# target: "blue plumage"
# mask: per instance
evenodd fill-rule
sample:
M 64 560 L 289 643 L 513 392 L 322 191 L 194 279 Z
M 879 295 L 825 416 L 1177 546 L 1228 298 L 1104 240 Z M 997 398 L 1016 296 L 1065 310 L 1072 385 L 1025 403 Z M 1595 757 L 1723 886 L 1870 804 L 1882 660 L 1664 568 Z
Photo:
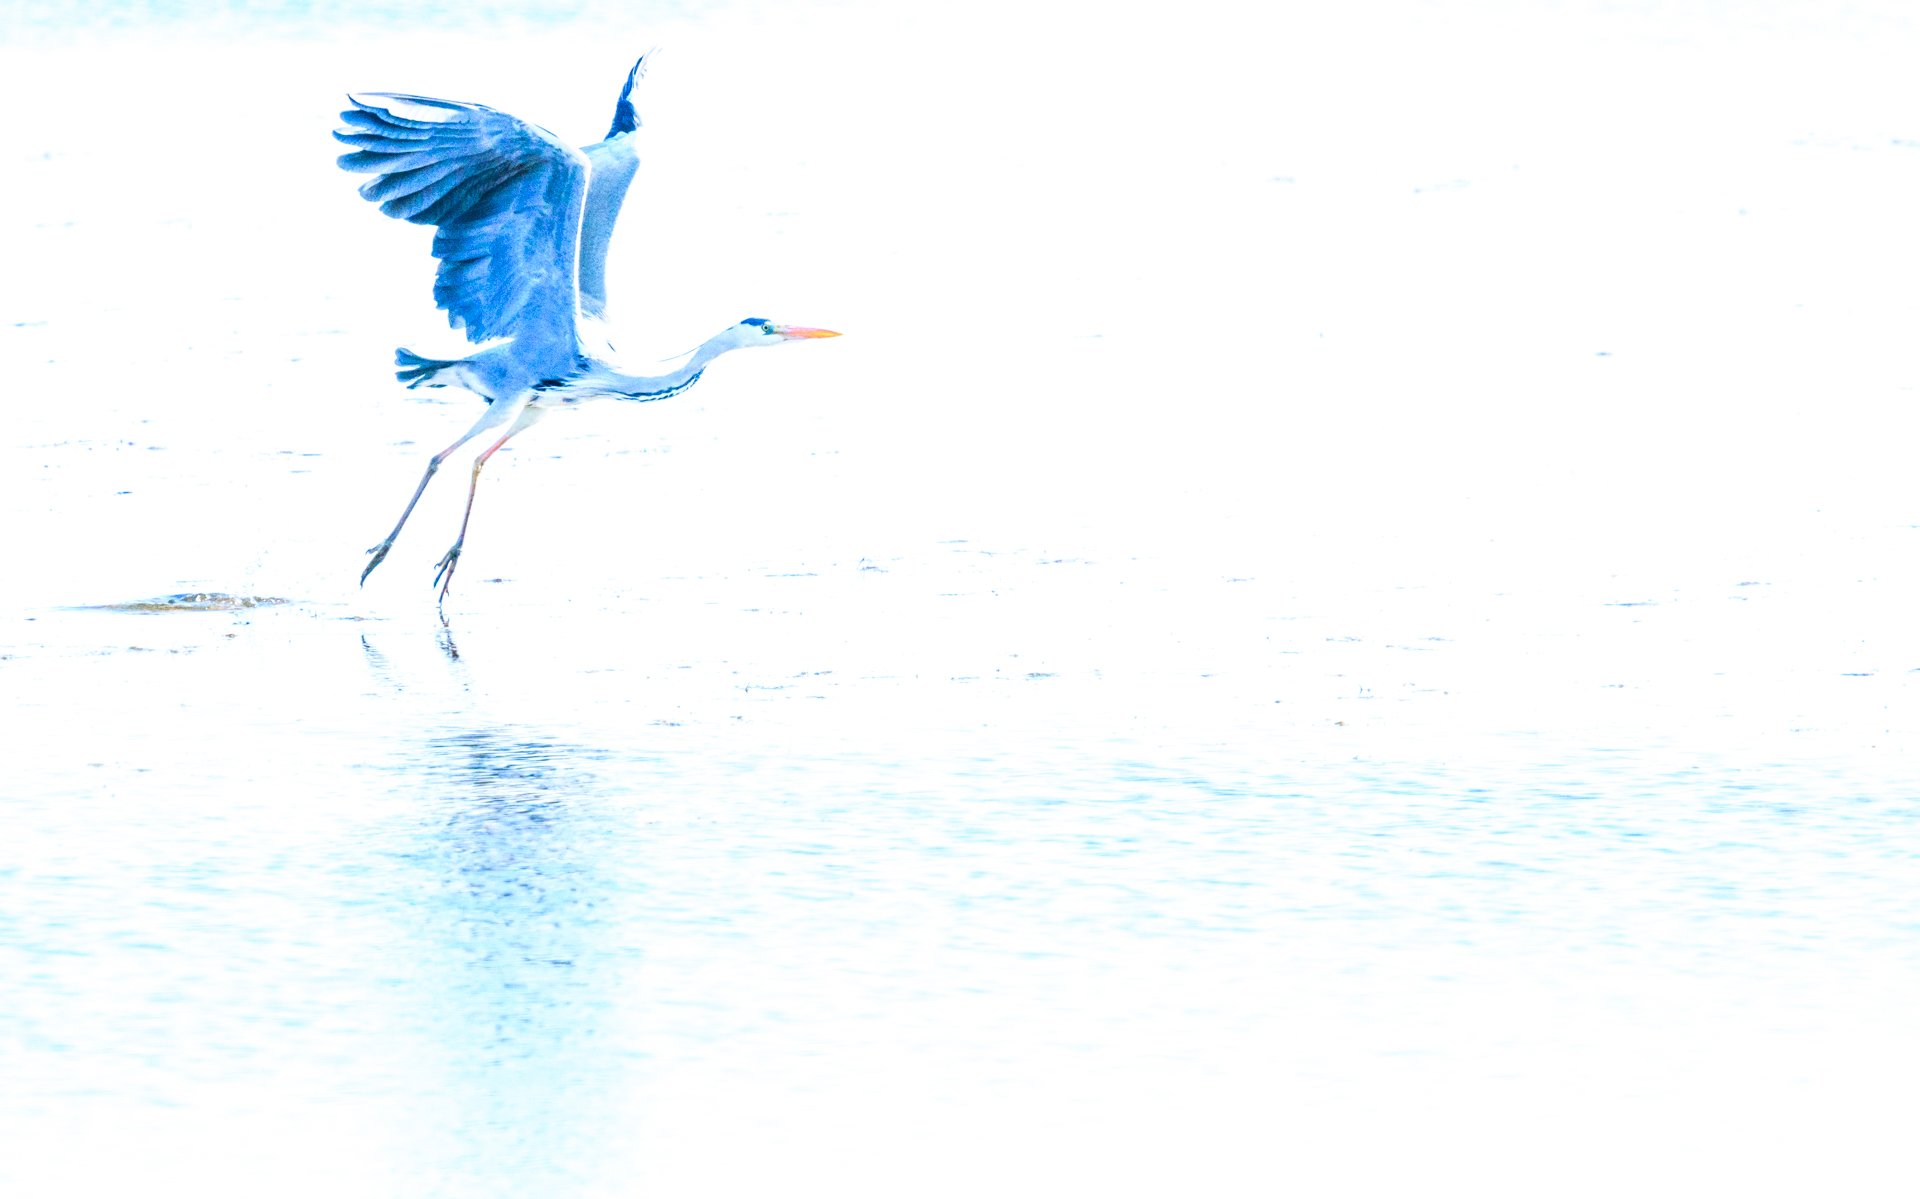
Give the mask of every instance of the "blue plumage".
M 649 52 L 641 56 L 631 69 L 616 103 L 616 108 L 611 127 L 607 135 L 607 140 L 621 134 L 634 132 L 640 125 L 638 114 L 631 100 L 631 94 L 635 83 L 644 73 Z
M 579 279 L 580 301 L 585 315 L 603 317 L 606 304 L 605 265 L 613 229 L 639 163 L 632 135 L 639 128 L 639 118 L 630 97 L 636 81 L 644 76 L 651 50 L 634 63 L 618 99 L 611 130 L 605 139 L 583 149 L 591 166 L 589 189 L 583 219 Z
M 680 368 L 658 378 L 624 374 L 590 350 L 600 335 L 583 335 L 582 319 L 601 317 L 605 306 L 604 272 L 612 231 L 639 162 L 632 141 L 640 122 L 630 96 L 647 63 L 644 55 L 627 74 L 608 137 L 582 150 L 571 149 L 545 130 L 482 105 L 403 94 L 352 95 L 335 138 L 354 149 L 338 159 L 341 168 L 374 176 L 359 191 L 389 216 L 435 227 L 431 253 L 438 260 L 433 295 L 453 326 L 474 341 L 501 341 L 460 360 L 431 359 L 402 348 L 396 352 L 397 379 L 411 387 L 460 386 L 488 399 L 489 409 L 458 441 L 434 456 L 394 530 L 371 553 L 361 581 L 383 560 L 440 464 L 464 443 L 483 434 L 489 443 L 476 459 L 466 508 L 469 519 L 481 465 L 508 440 L 549 409 L 601 396 L 655 401 L 691 387 L 711 361 L 729 350 L 799 338 L 836 336 L 831 331 L 773 324 L 755 317 L 708 339 Z M 460 537 L 440 562 L 441 599 L 446 595 L 467 532 L 464 518 Z
M 578 348 L 574 330 L 579 218 L 590 169 L 584 157 L 544 130 L 484 106 L 406 95 L 349 96 L 355 106 L 342 115 L 351 127 L 335 136 L 358 149 L 338 160 L 344 169 L 376 173 L 360 192 L 391 217 L 438 226 L 433 249 L 442 263 L 436 278 L 435 301 L 448 312 L 450 323 L 476 342 L 498 337 L 525 338 L 524 350 L 543 359 L 531 369 L 551 370 L 571 360 Z

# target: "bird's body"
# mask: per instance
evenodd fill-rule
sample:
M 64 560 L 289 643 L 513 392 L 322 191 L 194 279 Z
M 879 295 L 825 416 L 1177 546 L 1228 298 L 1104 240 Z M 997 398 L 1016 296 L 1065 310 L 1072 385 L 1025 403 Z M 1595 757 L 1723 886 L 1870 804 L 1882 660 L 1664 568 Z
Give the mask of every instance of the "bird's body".
M 630 95 L 647 62 L 644 55 L 627 77 L 608 137 L 582 150 L 571 149 L 547 131 L 481 105 L 398 94 L 353 95 L 335 137 L 357 149 L 339 159 L 343 168 L 376 174 L 360 191 L 390 216 L 437 227 L 432 250 L 438 260 L 435 300 L 473 342 L 506 339 L 459 360 L 428 359 L 403 348 L 395 353 L 399 379 L 412 387 L 462 387 L 488 400 L 488 411 L 457 441 L 434 457 L 395 529 L 371 553 L 361 581 L 383 560 L 438 467 L 468 440 L 489 434 L 476 460 L 460 537 L 439 564 L 443 602 L 464 542 L 480 468 L 506 441 L 549 411 L 599 397 L 642 401 L 666 398 L 690 387 L 714 359 L 729 350 L 836 333 L 752 319 L 731 326 L 703 344 L 675 371 L 657 377 L 626 374 L 613 365 L 602 327 L 605 308 L 605 261 L 611 233 L 639 162 L 633 139 L 640 125 Z

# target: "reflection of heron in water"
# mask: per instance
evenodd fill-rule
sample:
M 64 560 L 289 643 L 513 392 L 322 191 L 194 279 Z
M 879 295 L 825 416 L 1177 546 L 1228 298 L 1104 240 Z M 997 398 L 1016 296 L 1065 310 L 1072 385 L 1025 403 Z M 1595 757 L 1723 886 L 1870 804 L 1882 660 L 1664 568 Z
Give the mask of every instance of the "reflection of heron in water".
M 487 991 L 508 983 L 521 1001 L 527 997 L 523 970 L 573 963 L 591 950 L 581 943 L 581 933 L 607 898 L 599 892 L 616 884 L 595 870 L 594 830 L 584 827 L 574 807 L 597 788 L 585 766 L 595 755 L 583 749 L 527 740 L 491 730 L 474 730 L 428 740 L 425 748 L 439 760 L 428 763 L 427 778 L 447 784 L 439 799 L 427 801 L 442 810 L 425 854 L 437 864 L 441 913 L 459 927 L 460 944 L 483 950 L 490 974 L 504 969 L 516 976 L 475 979 Z M 570 988 L 580 980 L 555 977 L 552 985 Z M 482 928 L 491 931 L 490 944 L 473 935 Z
M 404 681 L 385 653 L 377 647 L 367 634 L 363 633 L 360 637 L 363 653 L 372 672 L 386 690 L 397 693 L 413 690 L 418 685 L 416 681 Z M 451 675 L 441 673 L 441 678 L 452 678 L 463 690 L 467 685 L 459 649 L 448 626 L 441 625 L 435 646 L 456 669 Z
M 502 1177 L 558 1179 L 556 1190 L 578 1190 L 620 1137 L 621 1096 L 630 1093 L 637 1048 L 609 1018 L 631 1001 L 640 956 L 634 919 L 621 917 L 638 893 L 623 864 L 634 859 L 630 823 L 607 815 L 606 784 L 594 773 L 604 751 L 473 722 L 466 685 L 467 666 L 443 640 L 448 659 L 387 657 L 363 636 L 368 665 L 383 690 L 406 695 L 413 709 L 437 697 L 443 706 L 426 718 L 444 731 L 407 741 L 396 774 L 396 797 L 408 805 L 403 874 L 412 880 L 396 918 L 403 924 L 404 984 L 416 1009 L 419 1037 L 438 1066 L 431 1091 L 449 1097 L 458 1134 L 447 1164 L 448 1193 L 488 1193 Z
M 616 881 L 596 869 L 603 830 L 590 827 L 576 809 L 600 789 L 588 766 L 605 754 L 491 729 L 476 729 L 427 738 L 420 747 L 424 759 L 409 768 L 426 785 L 419 797 L 422 839 L 416 861 L 432 864 L 437 877 L 432 914 L 446 925 L 457 944 L 479 950 L 492 967 L 536 967 L 580 958 L 579 933 L 588 921 L 573 919 L 600 909 Z M 480 929 L 491 930 L 496 939 L 486 944 L 473 935 Z M 474 979 L 488 990 L 499 980 Z

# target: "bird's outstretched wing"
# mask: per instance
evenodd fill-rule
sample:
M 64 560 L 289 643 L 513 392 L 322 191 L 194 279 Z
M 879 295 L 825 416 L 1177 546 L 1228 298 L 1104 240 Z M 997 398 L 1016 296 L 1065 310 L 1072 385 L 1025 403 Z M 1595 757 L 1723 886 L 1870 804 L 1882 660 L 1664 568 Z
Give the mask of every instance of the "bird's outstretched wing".
M 437 228 L 431 252 L 440 260 L 435 287 L 436 302 L 473 342 L 501 336 L 516 338 L 516 357 L 572 356 L 577 347 L 577 285 L 581 222 L 590 169 L 587 158 L 539 127 L 481 105 L 398 94 L 353 94 L 335 137 L 356 149 L 338 159 L 346 170 L 377 173 L 360 191 L 388 215 Z
M 630 96 L 635 84 L 645 73 L 651 50 L 636 61 L 619 96 L 608 137 L 583 149 L 592 166 L 583 221 L 579 276 L 581 309 L 589 316 L 602 317 L 606 305 L 605 264 L 612 231 L 639 162 L 633 136 L 641 124 Z

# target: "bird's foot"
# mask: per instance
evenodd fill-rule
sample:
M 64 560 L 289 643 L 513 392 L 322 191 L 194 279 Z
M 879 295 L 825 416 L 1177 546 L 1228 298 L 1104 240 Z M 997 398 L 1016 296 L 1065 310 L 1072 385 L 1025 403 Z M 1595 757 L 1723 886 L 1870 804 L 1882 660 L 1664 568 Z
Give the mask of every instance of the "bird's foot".
M 392 540 L 390 539 L 365 551 L 372 556 L 371 561 L 366 565 L 360 578 L 360 583 L 363 587 L 366 579 L 376 567 L 380 565 L 392 547 Z
M 457 542 L 447 552 L 439 562 L 434 579 L 435 584 L 440 585 L 440 599 L 442 603 L 450 589 L 452 577 L 463 547 Z

